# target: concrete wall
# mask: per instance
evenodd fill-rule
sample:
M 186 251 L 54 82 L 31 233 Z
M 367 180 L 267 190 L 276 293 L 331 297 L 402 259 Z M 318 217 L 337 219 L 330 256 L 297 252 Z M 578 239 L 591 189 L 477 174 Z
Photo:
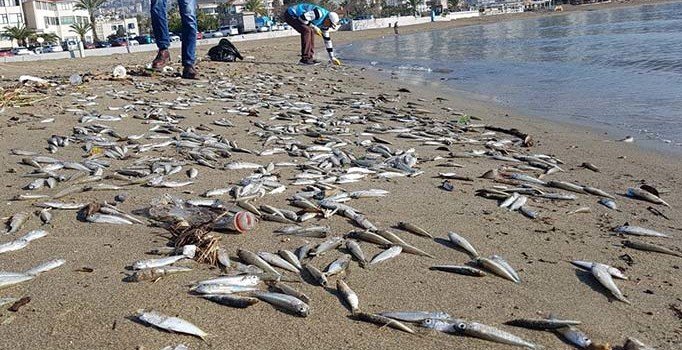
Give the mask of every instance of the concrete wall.
M 80 58 L 80 51 L 66 52 L 47 53 L 35 55 L 4 57 L 0 57 L 0 62 L 6 63 L 13 62 L 35 61 L 46 60 L 52 60 L 70 58 Z M 107 56 L 115 54 L 123 54 L 128 53 L 128 49 L 132 52 L 144 52 L 157 51 L 156 44 L 141 45 L 126 47 L 115 47 L 85 50 L 84 52 L 86 57 L 103 56 Z M 291 29 L 289 30 L 253 33 L 228 37 L 229 40 L 233 42 L 268 39 L 298 35 L 299 34 Z M 213 46 L 217 44 L 221 38 L 200 39 L 197 44 L 199 46 Z M 181 42 L 175 42 L 171 44 L 171 48 L 180 48 Z
M 351 21 L 349 29 L 353 31 L 383 28 L 389 27 L 389 23 L 392 27 L 397 21 L 399 27 L 426 23 L 431 22 L 431 18 L 428 16 L 421 17 L 407 16 L 393 16 L 391 17 L 370 19 L 364 20 L 355 20 Z M 445 16 L 436 16 L 435 21 L 447 21 L 466 18 L 479 17 L 480 13 L 477 11 L 464 11 L 462 12 L 455 12 Z

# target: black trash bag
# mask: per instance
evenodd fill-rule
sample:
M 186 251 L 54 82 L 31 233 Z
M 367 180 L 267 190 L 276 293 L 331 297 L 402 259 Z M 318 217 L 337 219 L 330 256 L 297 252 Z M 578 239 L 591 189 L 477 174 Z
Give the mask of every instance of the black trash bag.
M 208 55 L 212 61 L 229 62 L 233 62 L 238 59 L 243 61 L 243 57 L 237 48 L 227 39 L 222 38 L 217 46 L 213 47 L 208 51 Z

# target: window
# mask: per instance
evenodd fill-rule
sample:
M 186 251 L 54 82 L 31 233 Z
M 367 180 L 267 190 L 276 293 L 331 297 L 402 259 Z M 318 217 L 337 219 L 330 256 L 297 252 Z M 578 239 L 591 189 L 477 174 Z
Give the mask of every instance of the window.
M 66 25 L 70 25 L 75 23 L 75 19 L 74 16 L 65 16 L 60 18 L 61 24 Z
M 8 15 L 4 14 L 0 14 L 0 24 L 6 24 L 10 23 L 8 21 Z
M 58 26 L 60 22 L 58 17 L 44 17 L 45 24 L 46 26 L 50 26 L 53 25 Z
M 11 14 L 10 13 L 9 18 L 10 23 L 18 24 L 22 24 L 23 22 L 23 17 L 19 14 Z
M 130 30 L 134 30 L 135 28 L 135 23 L 128 23 L 128 29 Z
M 117 26 L 116 25 L 112 25 L 111 28 L 111 30 L 115 32 L 117 30 Z

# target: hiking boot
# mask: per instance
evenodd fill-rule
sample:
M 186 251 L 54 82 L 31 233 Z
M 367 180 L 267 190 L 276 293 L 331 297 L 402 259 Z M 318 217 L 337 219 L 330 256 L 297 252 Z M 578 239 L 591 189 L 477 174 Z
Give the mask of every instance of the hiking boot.
M 189 66 L 184 66 L 184 68 L 182 74 L 182 78 L 185 79 L 197 79 L 197 74 L 198 74 L 194 66 L 187 65 Z
M 301 59 L 299 62 L 300 65 L 316 65 L 320 64 L 320 61 L 315 59 Z
M 152 65 L 152 69 L 160 71 L 164 67 L 170 63 L 170 55 L 168 50 L 166 49 L 163 49 L 159 50 L 155 59 L 153 60 Z

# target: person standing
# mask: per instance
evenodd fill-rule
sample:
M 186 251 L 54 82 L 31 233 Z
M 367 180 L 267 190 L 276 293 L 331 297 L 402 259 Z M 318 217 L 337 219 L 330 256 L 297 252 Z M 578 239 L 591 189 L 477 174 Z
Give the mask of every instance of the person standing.
M 182 46 L 182 62 L 183 68 L 182 77 L 186 79 L 196 79 L 197 73 L 195 66 L 195 55 L 197 35 L 196 0 L 178 0 L 179 11 L 181 18 L 182 30 L 181 34 Z M 156 70 L 160 70 L 171 62 L 170 54 L 168 50 L 170 43 L 170 36 L 168 28 L 167 7 L 167 0 L 151 0 L 151 21 L 154 35 L 158 50 L 157 56 L 152 63 L 152 69 Z
M 314 59 L 314 47 L 315 35 L 319 35 L 323 38 L 330 62 L 336 65 L 341 65 L 341 61 L 335 56 L 329 31 L 339 28 L 339 18 L 338 14 L 316 5 L 307 3 L 300 3 L 287 8 L 284 14 L 285 22 L 301 34 L 301 59 L 299 63 L 305 65 L 315 65 L 321 63 Z

